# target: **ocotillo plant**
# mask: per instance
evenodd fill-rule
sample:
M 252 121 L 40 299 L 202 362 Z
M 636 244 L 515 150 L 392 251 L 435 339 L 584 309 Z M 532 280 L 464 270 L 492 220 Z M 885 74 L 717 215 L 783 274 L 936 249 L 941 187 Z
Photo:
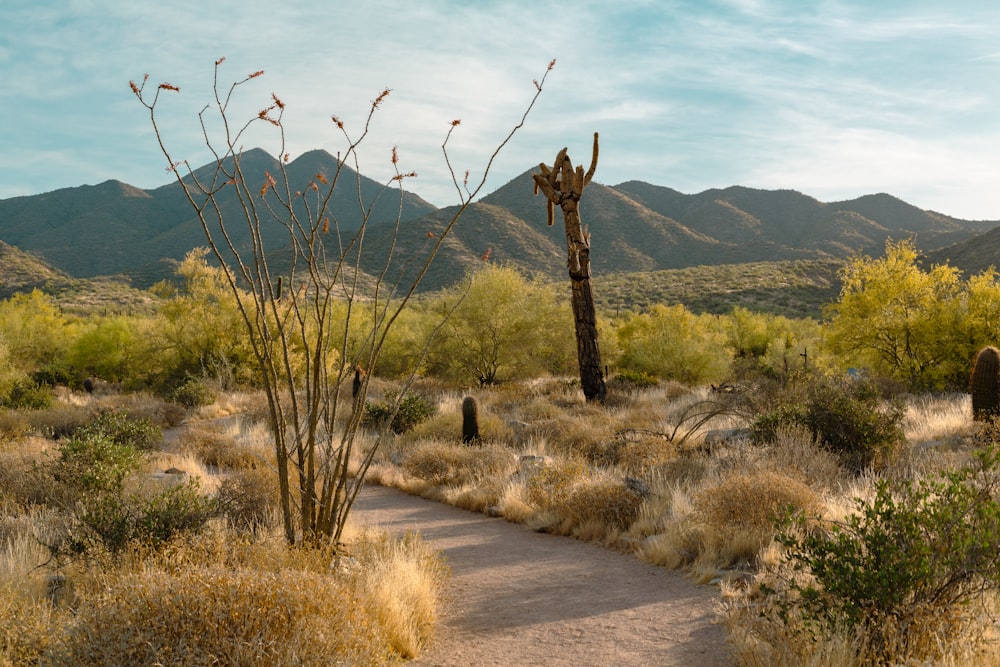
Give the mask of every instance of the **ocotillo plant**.
M 970 391 L 972 398 L 973 418 L 978 421 L 983 421 L 992 417 L 1000 415 L 1000 350 L 989 345 L 978 352 L 970 380 Z
M 574 315 L 578 355 L 582 387 L 587 400 L 603 401 L 606 395 L 606 389 L 597 337 L 596 312 L 590 280 L 590 233 L 583 227 L 579 211 L 579 203 L 584 189 L 590 182 L 596 170 L 598 155 L 598 134 L 595 131 L 591 165 L 585 173 L 581 164 L 574 169 L 565 147 L 558 153 L 551 168 L 544 164 L 540 165 L 541 173 L 533 175 L 535 195 L 540 191 L 547 197 L 547 220 L 550 227 L 554 221 L 554 207 L 557 203 L 562 210 L 566 232 L 568 255 L 568 268 L 572 289 L 572 307 Z
M 462 406 L 463 424 L 462 431 L 464 444 L 472 444 L 478 442 L 479 438 L 478 413 L 478 406 L 475 398 L 471 396 L 467 396 L 463 399 Z

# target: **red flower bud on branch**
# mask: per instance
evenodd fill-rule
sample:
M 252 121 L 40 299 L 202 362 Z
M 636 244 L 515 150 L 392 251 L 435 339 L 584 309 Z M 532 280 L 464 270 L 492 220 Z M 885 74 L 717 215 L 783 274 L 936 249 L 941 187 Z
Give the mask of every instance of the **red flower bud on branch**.
M 378 108 L 386 96 L 390 93 L 390 89 L 386 88 L 379 95 L 372 104 L 372 108 Z
M 337 128 L 343 129 L 344 125 L 344 124 L 340 119 L 335 116 L 331 116 L 331 120 L 339 127 Z
M 225 55 L 221 57 L 215 61 L 215 65 L 217 66 L 222 64 L 226 59 Z
M 285 108 L 285 104 L 273 93 L 272 94 L 272 98 L 277 106 L 278 108 L 283 109 Z
M 454 127 L 460 125 L 461 121 L 461 119 L 456 119 L 452 121 L 451 122 L 451 126 Z
M 263 70 L 259 70 L 250 74 L 247 78 L 249 79 L 253 79 L 263 75 L 264 71 Z
M 321 173 L 317 173 L 315 176 L 315 179 L 324 184 L 327 184 L 328 182 L 325 176 Z
M 173 85 L 165 82 L 158 85 L 160 89 L 168 90 L 178 92 L 180 91 L 179 87 Z
M 397 164 L 398 162 L 398 154 L 397 147 L 393 145 L 392 151 L 392 155 L 391 160 L 392 164 Z

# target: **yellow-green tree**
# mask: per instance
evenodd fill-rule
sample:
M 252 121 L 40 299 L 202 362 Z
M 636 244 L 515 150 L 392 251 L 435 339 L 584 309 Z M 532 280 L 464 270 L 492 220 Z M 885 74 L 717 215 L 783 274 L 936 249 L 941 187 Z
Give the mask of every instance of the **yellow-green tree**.
M 505 381 L 535 377 L 548 373 L 564 373 L 574 368 L 575 348 L 568 334 L 574 329 L 571 309 L 559 298 L 553 285 L 530 280 L 513 267 L 486 264 L 467 275 L 461 285 L 436 305 L 441 314 L 451 313 L 432 345 L 428 360 L 429 372 L 457 382 L 490 385 Z
M 236 299 L 228 283 L 223 269 L 207 262 L 208 248 L 197 248 L 190 251 L 178 266 L 176 273 L 183 283 L 178 290 L 167 284 L 158 285 L 156 290 L 163 298 L 159 311 L 161 322 L 157 334 L 161 342 L 162 357 L 159 364 L 165 375 L 164 381 L 169 384 L 181 381 L 187 376 L 209 375 L 224 383 L 249 381 L 256 366 Z
M 22 370 L 30 372 L 54 363 L 63 354 L 72 335 L 72 322 L 61 313 L 58 306 L 51 297 L 36 289 L 28 293 L 18 293 L 0 303 L 0 339 L 4 340 L 12 363 Z
M 617 333 L 619 345 L 622 353 L 618 363 L 621 368 L 648 373 L 664 379 L 671 379 L 694 385 L 725 380 L 730 370 L 731 350 L 727 342 L 727 336 L 712 315 L 694 315 L 682 305 L 667 306 L 655 305 L 647 313 L 630 316 L 619 325 Z
M 826 310 L 830 320 L 827 341 L 830 350 L 841 356 L 846 363 L 866 367 L 877 374 L 897 379 L 914 389 L 939 389 L 964 383 L 967 379 L 973 343 L 970 339 L 966 315 L 967 291 L 957 269 L 946 265 L 938 265 L 924 271 L 918 264 L 918 253 L 910 241 L 888 241 L 883 258 L 856 257 L 843 269 L 840 299 Z

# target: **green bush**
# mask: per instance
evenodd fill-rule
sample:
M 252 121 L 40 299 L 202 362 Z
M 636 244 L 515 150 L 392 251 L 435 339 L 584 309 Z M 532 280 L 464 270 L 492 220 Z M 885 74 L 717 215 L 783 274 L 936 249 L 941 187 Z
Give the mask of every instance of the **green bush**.
M 659 381 L 654 375 L 640 370 L 623 369 L 617 374 L 615 379 L 621 384 L 634 389 L 647 389 L 658 385 Z
M 100 438 L 105 437 L 118 445 L 133 447 L 138 450 L 147 451 L 154 449 L 162 437 L 162 432 L 150 419 L 143 417 L 132 417 L 123 411 L 101 411 L 93 420 L 77 429 L 74 437 L 82 439 Z
M 956 608 L 982 600 L 984 591 L 1000 589 L 1000 472 L 996 447 L 978 454 L 974 463 L 958 470 L 941 473 L 939 477 L 899 482 L 879 481 L 874 499 L 868 503 L 856 500 L 857 511 L 844 522 L 826 525 L 826 530 L 808 528 L 805 515 L 787 521 L 780 527 L 778 539 L 787 549 L 786 556 L 797 570 L 810 574 L 810 578 L 792 580 L 786 590 L 765 589 L 786 619 L 797 617 L 827 633 L 844 628 L 861 632 L 867 647 L 883 663 L 886 658 L 940 644 L 915 635 L 940 632 L 939 641 L 956 631 Z
M 52 403 L 52 396 L 51 387 L 27 378 L 23 378 L 15 382 L 10 388 L 5 396 L 0 397 L 0 406 L 12 409 L 19 409 L 42 410 L 48 408 Z
M 773 407 L 758 414 L 752 427 L 755 437 L 762 441 L 773 441 L 782 427 L 793 426 L 805 426 L 812 434 L 814 441 L 837 455 L 843 465 L 852 471 L 859 472 L 871 466 L 881 466 L 890 461 L 905 438 L 901 425 L 905 409 L 899 401 L 884 401 L 873 382 L 866 379 L 838 378 L 811 374 L 804 379 L 805 387 L 793 387 L 785 392 L 769 398 Z
M 435 413 L 436 409 L 427 399 L 415 394 L 406 394 L 397 402 L 398 394 L 388 393 L 382 401 L 375 402 L 367 401 L 365 407 L 366 412 L 365 421 L 367 425 L 381 428 L 388 424 L 390 429 L 397 434 L 405 433 L 428 419 Z
M 189 408 L 193 408 L 213 404 L 216 400 L 217 396 L 215 390 L 207 383 L 201 380 L 192 378 L 188 378 L 169 394 L 169 400 Z

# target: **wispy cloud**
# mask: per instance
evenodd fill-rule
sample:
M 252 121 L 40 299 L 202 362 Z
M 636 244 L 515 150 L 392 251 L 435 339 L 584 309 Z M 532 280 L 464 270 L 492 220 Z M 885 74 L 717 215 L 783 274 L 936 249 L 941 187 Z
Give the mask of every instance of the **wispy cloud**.
M 227 55 L 222 74 L 229 81 L 261 68 L 267 74 L 242 91 L 237 104 L 249 115 L 275 91 L 287 104 L 287 149 L 295 155 L 320 146 L 336 153 L 343 143 L 329 116 L 336 113 L 355 135 L 361 133 L 369 102 L 385 86 L 393 90 L 371 127 L 361 168 L 377 179 L 389 177 L 391 147 L 398 146 L 406 166 L 421 175 L 408 186 L 426 198 L 444 206 L 456 198 L 440 147 L 452 119 L 463 119 L 449 146 L 458 172 L 481 169 L 490 150 L 517 121 L 551 57 L 559 61 L 525 129 L 498 160 L 488 191 L 565 147 L 587 154 L 593 130 L 603 135 L 598 179 L 609 184 L 638 177 L 687 191 L 735 184 L 800 188 L 820 197 L 849 198 L 878 188 L 953 215 L 1000 218 L 1000 205 L 988 184 L 1000 180 L 995 109 L 1000 106 L 999 63 L 994 37 L 1000 27 L 1000 5 L 961 0 L 946 6 L 929 0 L 904 2 L 752 0 L 611 3 L 582 0 L 572 11 L 514 0 L 481 4 L 444 0 L 316 5 L 240 0 L 179 0 L 166 4 L 9 1 L 0 31 L 0 95 L 12 120 L 0 127 L 0 151 L 20 161 L 0 179 L 0 197 L 118 178 L 149 188 L 168 181 L 146 117 L 128 92 L 127 81 L 145 74 L 183 87 L 164 107 L 161 128 L 178 154 L 195 162 L 208 159 L 196 114 L 210 99 L 213 61 Z M 247 137 L 276 152 L 275 138 Z

